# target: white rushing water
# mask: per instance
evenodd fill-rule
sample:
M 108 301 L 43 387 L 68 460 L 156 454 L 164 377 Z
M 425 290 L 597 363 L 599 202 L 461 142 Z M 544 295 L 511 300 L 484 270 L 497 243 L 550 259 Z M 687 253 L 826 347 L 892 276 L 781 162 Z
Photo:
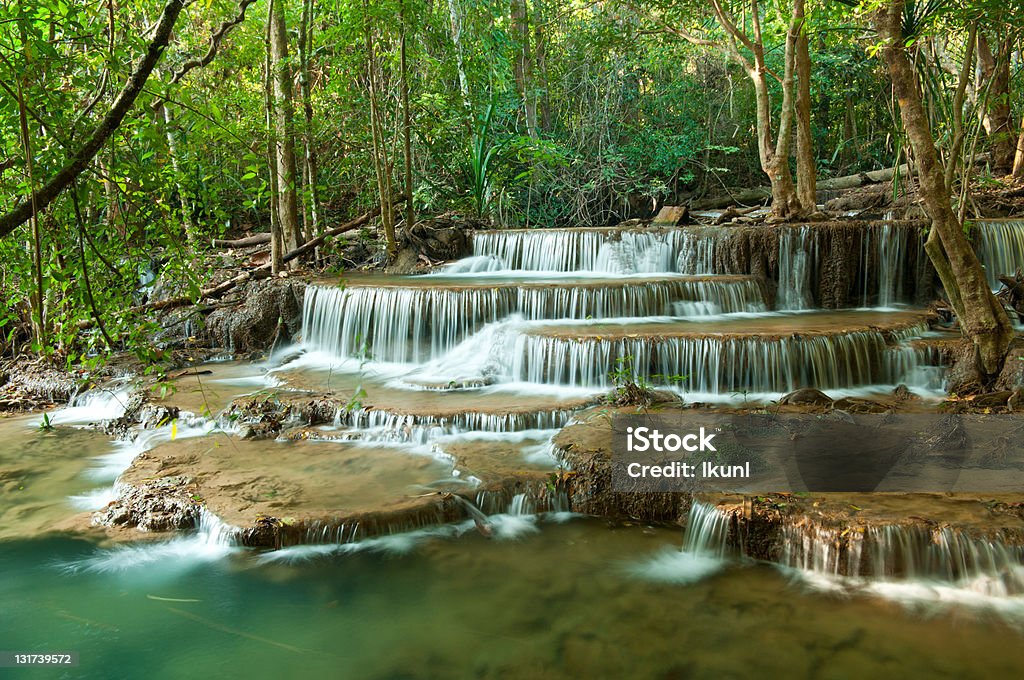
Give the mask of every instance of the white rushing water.
M 132 389 L 127 383 L 114 383 L 114 384 L 80 393 L 71 399 L 67 406 L 52 412 L 47 415 L 50 425 L 84 425 L 97 424 L 123 416 L 127 408 Z M 33 419 L 30 424 L 38 427 L 43 419 Z
M 663 550 L 647 560 L 631 565 L 628 570 L 635 576 L 649 580 L 685 585 L 697 582 L 720 571 L 728 565 L 728 541 L 731 516 L 717 507 L 700 501 L 694 501 L 691 506 L 681 551 Z
M 958 605 L 991 609 L 1017 623 L 1024 623 L 1024 547 L 1005 543 L 1000 536 L 976 536 L 949 527 L 929 528 L 893 524 L 865 529 L 830 528 L 813 525 L 784 526 L 780 565 L 812 589 L 850 594 L 863 593 L 887 598 L 917 610 Z
M 972 224 L 975 234 L 977 254 L 986 271 L 986 276 L 993 291 L 998 291 L 1002 286 L 998 276 L 1006 276 L 1013 278 L 1018 269 L 1024 269 L 1024 220 L 980 220 Z

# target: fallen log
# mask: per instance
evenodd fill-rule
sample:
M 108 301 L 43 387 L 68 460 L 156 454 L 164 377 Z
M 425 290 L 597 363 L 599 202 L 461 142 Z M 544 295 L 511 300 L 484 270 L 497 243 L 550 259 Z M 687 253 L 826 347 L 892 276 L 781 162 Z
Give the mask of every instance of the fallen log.
M 251 236 L 237 239 L 212 239 L 212 248 L 240 248 L 270 243 L 272 236 L 268 233 L 259 233 Z
M 886 168 L 879 170 L 857 173 L 850 175 L 819 181 L 817 185 L 817 189 L 834 190 L 852 189 L 871 184 L 876 184 L 892 180 L 896 173 L 896 168 Z M 910 171 L 908 164 L 899 165 L 899 174 L 904 177 L 908 176 Z

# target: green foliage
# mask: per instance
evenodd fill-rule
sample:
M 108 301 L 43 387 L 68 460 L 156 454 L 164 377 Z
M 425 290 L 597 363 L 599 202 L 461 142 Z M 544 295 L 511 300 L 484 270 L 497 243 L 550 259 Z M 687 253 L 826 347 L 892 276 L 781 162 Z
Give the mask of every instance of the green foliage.
M 523 48 L 506 1 L 476 0 L 455 2 L 460 39 L 456 46 L 449 2 L 327 0 L 312 4 L 310 71 L 312 120 L 308 124 L 297 101 L 296 135 L 310 138 L 319 160 L 318 188 L 326 227 L 334 226 L 376 202 L 365 39 L 368 27 L 378 60 L 378 107 L 395 186 L 401 187 L 400 9 L 407 27 L 416 209 L 421 216 L 457 210 L 488 218 L 498 226 L 586 226 L 645 216 L 665 203 L 685 203 L 725 188 L 764 185 L 755 138 L 755 100 L 748 78 L 721 46 L 692 46 L 669 29 L 683 27 L 721 43 L 724 37 L 706 3 L 647 0 L 640 3 L 528 2 L 529 70 L 517 74 Z M 225 36 L 213 61 L 171 84 L 174 71 L 207 51 L 210 34 L 238 11 L 235 0 L 189 4 L 141 97 L 76 185 L 40 215 L 47 347 L 34 348 L 64 363 L 93 362 L 110 351 L 129 349 L 154 366 L 163 361 L 152 318 L 131 311 L 157 294 L 197 296 L 211 265 L 204 244 L 228 232 L 268 230 L 271 188 L 264 82 L 266 0 L 250 5 L 246 19 Z M 55 174 L 108 110 L 147 43 L 161 0 L 134 0 L 119 4 L 112 23 L 105 3 L 14 0 L 0 4 L 0 211 L 5 211 Z M 862 3 L 811 3 L 807 31 L 812 53 L 812 124 L 819 171 L 836 176 L 891 165 L 902 147 L 885 71 L 872 55 L 868 16 L 880 1 Z M 30 230 L 26 225 L 0 242 L 0 293 L 8 303 L 0 309 L 0 354 L 33 349 L 30 300 L 34 291 Z M 1013 2 L 907 2 L 906 35 L 911 42 L 949 35 L 948 53 L 957 58 L 967 24 L 978 20 L 987 31 L 1020 26 Z M 931 47 L 918 51 L 940 145 L 948 144 L 951 76 L 927 61 Z M 767 67 L 781 74 L 786 15 L 781 4 L 762 3 Z M 18 89 L 27 103 L 33 172 L 30 178 L 20 132 Z M 295 43 L 302 3 L 282 0 L 290 33 L 291 66 L 297 66 Z M 378 239 L 372 225 L 355 236 L 372 252 Z M 342 266 L 330 246 L 324 248 L 328 266 Z M 779 106 L 779 83 L 770 78 L 772 101 Z M 528 126 L 526 102 L 536 110 L 536 125 Z

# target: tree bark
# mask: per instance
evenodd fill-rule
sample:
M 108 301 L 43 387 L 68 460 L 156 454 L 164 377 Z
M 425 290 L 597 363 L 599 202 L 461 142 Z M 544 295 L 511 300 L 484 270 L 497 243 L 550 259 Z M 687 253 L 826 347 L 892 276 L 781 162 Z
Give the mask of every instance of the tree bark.
M 534 77 L 541 83 L 538 88 L 537 104 L 539 111 L 538 124 L 541 132 L 551 130 L 551 110 L 548 92 L 549 85 L 547 63 L 547 39 L 544 27 L 545 17 L 545 5 L 543 0 L 535 0 L 534 6 L 535 10 L 534 45 Z
M 289 251 L 294 250 L 304 240 L 299 225 L 297 193 L 297 168 L 295 154 L 294 109 L 292 87 L 292 73 L 287 61 L 289 56 L 286 23 L 284 12 L 284 0 L 273 0 L 271 7 L 270 45 L 271 51 L 271 67 L 273 82 L 275 125 L 275 154 L 278 184 L 278 211 L 284 250 Z
M 270 0 L 264 36 L 266 45 L 264 65 L 264 80 L 263 84 L 265 109 L 266 159 L 269 172 L 269 207 L 271 255 L 270 268 L 273 275 L 278 274 L 282 266 L 282 257 L 286 250 L 284 244 L 285 240 L 282 232 L 278 204 L 279 191 L 278 170 L 276 156 L 275 108 L 273 86 L 272 34 L 273 22 L 273 6 L 277 0 Z
M 308 221 L 305 225 L 305 237 L 311 238 L 319 234 L 321 230 L 320 200 L 318 182 L 318 162 L 313 133 L 313 110 L 311 96 L 311 87 L 309 71 L 309 53 L 312 40 L 312 0 L 304 0 L 299 35 L 300 70 L 299 79 L 305 125 L 303 133 L 304 158 L 303 171 L 306 187 L 304 198 L 308 203 L 307 209 L 303 211 L 304 220 L 308 217 Z
M 754 86 L 756 101 L 756 120 L 759 157 L 762 169 L 769 177 L 772 193 L 772 213 L 775 218 L 788 220 L 802 216 L 804 211 L 797 194 L 789 163 L 795 111 L 795 76 L 796 46 L 802 15 L 798 15 L 795 3 L 786 38 L 784 57 L 784 74 L 782 80 L 783 99 L 781 106 L 778 136 L 773 142 L 771 103 L 767 80 L 768 70 L 766 64 L 759 6 L 757 0 L 750 0 L 750 16 L 754 36 L 749 36 L 739 28 L 720 0 L 711 0 L 715 16 L 729 38 L 727 45 L 733 58 L 741 64 Z M 740 44 L 753 54 L 752 62 L 739 50 Z
M 450 23 L 450 31 L 455 51 L 460 93 L 467 124 L 470 124 L 471 101 L 468 80 L 464 63 L 464 55 L 461 37 L 462 33 L 462 17 L 458 4 L 459 0 L 448 0 Z
M 192 203 L 183 180 L 183 170 L 180 158 L 180 146 L 174 116 L 169 102 L 164 101 L 161 108 L 164 122 L 164 130 L 168 148 L 168 153 L 175 176 L 175 183 L 178 193 L 182 222 L 188 242 L 195 244 L 198 240 L 198 234 L 192 214 Z
M 1010 58 L 1013 44 L 1011 38 L 997 39 L 993 41 L 997 48 L 997 53 L 993 54 L 989 38 L 980 31 L 977 36 L 977 52 L 983 83 L 987 83 L 987 94 L 985 98 L 985 113 L 983 122 L 990 140 L 993 170 L 998 174 L 1009 174 L 1013 167 L 1016 148 L 1016 129 L 1012 119 L 1010 95 Z
M 796 112 L 796 151 L 797 191 L 802 210 L 806 213 L 814 212 L 817 204 L 816 183 L 816 166 L 811 121 L 811 66 L 804 0 L 794 0 L 794 18 L 798 32 L 795 47 L 796 72 L 797 76 Z
M 400 1 L 400 14 L 401 32 L 400 49 L 401 95 L 403 114 L 404 179 L 405 211 L 405 222 L 404 229 L 406 236 L 410 235 L 415 222 L 415 208 L 413 202 L 413 182 L 412 127 L 407 56 L 407 39 L 408 27 L 405 3 Z
M 532 64 L 530 42 L 529 17 L 525 0 L 511 0 L 511 11 L 512 27 L 516 45 L 516 53 L 514 63 L 514 76 L 523 107 L 525 124 L 528 136 L 537 137 L 537 119 L 536 104 L 532 91 Z
M 1024 116 L 1022 116 L 1021 129 L 1017 139 L 1015 155 L 1012 173 L 1013 179 L 1024 179 Z
M 388 260 L 392 261 L 398 250 L 392 203 L 392 165 L 388 158 L 383 136 L 383 127 L 380 116 L 378 97 L 378 69 L 369 4 L 367 0 L 363 0 L 365 49 L 366 53 L 369 105 L 369 118 L 372 141 L 372 152 L 381 210 L 381 222 L 385 237 Z
M 946 257 L 936 259 L 934 247 L 927 249 L 937 269 L 947 266 L 947 292 L 959 318 L 962 331 L 975 345 L 980 370 L 990 378 L 999 372 L 1014 331 L 1003 307 L 990 290 L 983 270 L 952 208 L 943 172 L 921 97 L 916 72 L 907 54 L 902 29 L 904 0 L 892 0 L 877 11 L 874 18 L 877 31 L 884 42 L 882 54 L 888 69 L 899 104 L 902 122 L 915 155 L 920 194 Z

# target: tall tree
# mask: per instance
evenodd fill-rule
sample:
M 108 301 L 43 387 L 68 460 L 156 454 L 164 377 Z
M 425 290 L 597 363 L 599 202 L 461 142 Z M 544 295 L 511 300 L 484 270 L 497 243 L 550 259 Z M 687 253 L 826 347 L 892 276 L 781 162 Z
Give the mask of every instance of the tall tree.
M 284 0 L 271 0 L 270 15 L 269 46 L 274 99 L 275 145 L 275 159 L 277 175 L 277 201 L 279 222 L 284 250 L 293 251 L 304 241 L 299 224 L 297 193 L 297 176 L 295 152 L 294 109 L 292 86 L 293 79 L 289 56 Z M 292 267 L 298 266 L 298 261 L 293 261 Z
M 400 70 L 402 111 L 403 121 L 402 125 L 403 133 L 404 163 L 405 229 L 406 235 L 410 234 L 415 222 L 415 210 L 413 200 L 413 168 L 412 145 L 412 118 L 411 113 L 407 47 L 409 27 L 407 10 L 404 0 L 399 0 L 399 8 L 401 28 L 400 45 Z
M 991 38 L 983 30 L 977 33 L 977 52 L 982 82 L 986 84 L 985 109 L 983 116 L 983 121 L 990 143 L 993 171 L 1002 174 L 1009 174 L 1012 170 L 1016 148 L 1016 127 L 1013 121 L 1010 93 L 1011 58 L 1014 42 L 1013 36 L 1002 26 Z
M 513 64 L 514 77 L 522 104 L 523 116 L 527 133 L 531 137 L 537 137 L 537 111 L 536 100 L 532 93 L 533 82 L 533 61 L 531 55 L 530 22 L 526 0 L 511 0 L 511 21 L 515 47 L 515 52 Z
M 814 212 L 817 203 L 816 188 L 816 165 L 811 120 L 811 64 L 809 48 L 808 25 L 804 0 L 794 0 L 794 14 L 796 22 L 797 37 L 795 47 L 795 60 L 797 83 L 797 90 L 795 106 L 796 128 L 796 161 L 798 198 L 803 212 L 808 213 Z
M 801 216 L 808 210 L 813 210 L 814 203 L 805 208 L 798 197 L 789 163 L 796 108 L 796 77 L 798 44 L 805 20 L 804 0 L 794 0 L 785 39 L 784 56 L 784 70 L 781 80 L 782 98 L 777 137 L 773 140 L 771 102 L 768 81 L 769 71 L 766 63 L 761 10 L 758 0 L 750 0 L 749 9 L 752 31 L 750 36 L 743 30 L 721 0 L 711 0 L 716 19 L 727 35 L 727 46 L 734 59 L 741 64 L 753 84 L 756 98 L 757 140 L 762 169 L 769 178 L 772 192 L 772 212 L 777 218 L 790 219 Z M 741 51 L 741 45 L 751 53 L 752 60 Z
M 298 42 L 298 48 L 300 57 L 299 80 L 304 119 L 303 134 L 304 163 L 302 173 L 305 185 L 303 218 L 306 238 L 309 239 L 319 235 L 322 231 L 319 189 L 319 173 L 317 153 L 313 131 L 313 112 L 309 62 L 313 31 L 312 18 L 312 0 L 303 0 Z
M 907 51 L 907 42 L 912 36 L 904 34 L 904 16 L 905 4 L 904 0 L 888 0 L 875 12 L 874 23 L 882 44 L 882 55 L 887 66 L 899 105 L 902 122 L 914 154 L 920 193 L 931 221 L 932 233 L 926 248 L 960 321 L 962 331 L 974 344 L 981 373 L 992 377 L 1000 370 L 1008 345 L 1015 333 L 1003 307 L 990 290 L 983 269 L 954 212 L 924 105 L 916 71 Z
M 371 133 L 372 147 L 371 151 L 381 211 L 380 217 L 385 238 L 388 259 L 392 260 L 398 251 L 393 206 L 393 197 L 392 165 L 386 146 L 381 108 L 381 67 L 378 58 L 373 27 L 373 18 L 368 0 L 363 0 L 363 27 L 366 64 L 367 92 L 369 100 L 369 125 Z

